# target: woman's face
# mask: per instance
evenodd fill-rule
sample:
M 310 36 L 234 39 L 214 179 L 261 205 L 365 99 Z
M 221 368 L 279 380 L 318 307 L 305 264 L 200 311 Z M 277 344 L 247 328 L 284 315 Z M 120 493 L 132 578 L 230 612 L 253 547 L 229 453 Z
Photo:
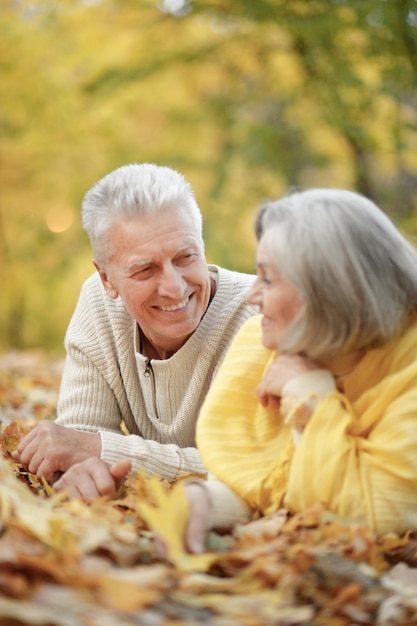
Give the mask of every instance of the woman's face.
M 258 245 L 257 256 L 257 270 L 258 276 L 247 297 L 249 303 L 258 305 L 263 316 L 262 323 L 262 342 L 265 347 L 279 351 L 280 343 L 287 328 L 304 306 L 300 295 L 297 289 L 280 275 L 275 266 L 264 234 Z

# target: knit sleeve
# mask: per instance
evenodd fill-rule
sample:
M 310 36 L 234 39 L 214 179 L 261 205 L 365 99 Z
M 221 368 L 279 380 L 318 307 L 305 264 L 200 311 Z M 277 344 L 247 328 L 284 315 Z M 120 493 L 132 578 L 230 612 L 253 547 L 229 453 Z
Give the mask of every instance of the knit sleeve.
M 67 347 L 67 355 L 59 394 L 57 423 L 80 431 L 97 433 L 99 428 L 110 429 L 121 433 L 122 416 L 115 395 L 94 361 L 90 356 L 72 344 Z
M 66 359 L 57 406 L 57 423 L 79 430 L 89 432 L 97 432 L 99 428 L 110 429 L 121 433 L 121 423 L 129 414 L 129 407 L 120 372 L 120 361 L 129 359 L 129 347 L 133 340 L 133 323 L 121 301 L 111 300 L 103 290 L 97 271 L 83 284 L 79 298 L 65 336 Z
M 210 503 L 210 510 L 208 524 L 208 528 L 231 528 L 235 523 L 240 522 L 249 521 L 251 514 L 251 509 L 241 497 L 233 490 L 225 484 L 217 480 L 213 475 L 209 475 L 208 479 L 204 484 Z
M 122 435 L 112 432 L 100 430 L 102 447 L 101 458 L 111 464 L 123 459 L 131 460 L 133 470 L 142 471 L 150 475 L 157 475 L 172 480 L 188 475 L 206 476 L 206 472 L 196 448 L 192 447 L 183 448 L 174 444 L 164 444 L 151 440 L 147 440 L 136 435 Z

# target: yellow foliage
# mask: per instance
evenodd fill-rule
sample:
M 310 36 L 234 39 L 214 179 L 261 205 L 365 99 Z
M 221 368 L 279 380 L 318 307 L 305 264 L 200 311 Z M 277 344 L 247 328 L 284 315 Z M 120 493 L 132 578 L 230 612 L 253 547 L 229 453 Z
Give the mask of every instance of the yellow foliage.
M 154 477 L 149 480 L 148 487 L 150 499 L 154 504 L 144 500 L 137 500 L 136 508 L 154 534 L 164 543 L 167 551 L 167 559 L 171 562 L 181 571 L 207 571 L 212 563 L 219 560 L 219 555 L 207 554 L 198 555 L 189 553 L 185 550 L 184 543 L 185 532 L 189 514 L 189 506 L 186 498 L 183 482 L 178 482 L 172 490 L 166 491 L 158 478 Z
M 254 268 L 252 221 L 255 209 L 264 198 L 277 197 L 292 185 L 355 186 L 364 177 L 377 200 L 379 195 L 386 211 L 407 215 L 415 208 L 416 152 L 415 65 L 407 57 L 407 35 L 411 43 L 416 29 L 391 8 L 395 3 L 379 3 L 380 27 L 369 27 L 367 4 L 300 0 L 259 3 L 238 1 L 183 2 L 191 10 L 182 17 L 158 10 L 165 3 L 153 1 L 44 2 L 40 0 L 3 3 L 0 12 L 0 55 L 3 61 L 0 94 L 2 104 L 0 240 L 0 269 L 4 269 L 0 307 L 0 346 L 46 346 L 62 350 L 62 339 L 83 279 L 92 271 L 88 240 L 81 230 L 79 211 L 82 196 L 99 177 L 125 162 L 153 161 L 178 167 L 193 184 L 206 221 L 207 251 L 210 261 L 248 272 Z M 403 224 L 416 233 L 415 220 Z M 416 55 L 410 42 L 411 60 Z
M 55 511 L 56 505 L 60 498 L 56 497 L 46 501 L 36 496 L 20 482 L 16 478 L 10 464 L 0 455 L 0 518 L 3 524 L 10 525 L 21 529 L 33 535 L 45 543 L 59 548 L 64 543 L 63 534 L 65 534 L 65 522 L 62 515 Z

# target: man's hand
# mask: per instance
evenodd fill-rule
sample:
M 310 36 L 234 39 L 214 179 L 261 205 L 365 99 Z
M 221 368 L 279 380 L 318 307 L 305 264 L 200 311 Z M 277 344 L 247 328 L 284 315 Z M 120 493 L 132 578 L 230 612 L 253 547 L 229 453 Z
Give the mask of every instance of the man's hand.
M 56 491 L 65 491 L 69 499 L 80 498 L 89 503 L 99 496 L 106 496 L 110 498 L 115 498 L 118 490 L 131 468 L 131 463 L 126 460 L 121 460 L 111 466 L 103 461 L 95 457 L 91 457 L 83 461 L 72 466 L 53 486 Z
M 101 453 L 101 439 L 99 434 L 87 433 L 68 428 L 49 421 L 42 421 L 34 429 L 25 436 L 19 444 L 16 451 L 12 453 L 12 457 L 16 462 L 20 462 L 28 471 L 39 476 L 43 476 L 48 482 L 53 483 L 75 463 L 79 463 L 92 456 L 99 458 Z

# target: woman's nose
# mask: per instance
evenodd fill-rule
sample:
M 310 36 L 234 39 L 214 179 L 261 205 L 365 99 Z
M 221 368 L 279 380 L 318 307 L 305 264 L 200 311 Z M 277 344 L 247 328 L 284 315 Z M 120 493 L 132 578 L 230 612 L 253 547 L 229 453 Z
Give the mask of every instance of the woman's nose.
M 261 289 L 257 279 L 252 286 L 249 290 L 247 294 L 246 299 L 248 303 L 253 304 L 260 305 L 262 297 Z

